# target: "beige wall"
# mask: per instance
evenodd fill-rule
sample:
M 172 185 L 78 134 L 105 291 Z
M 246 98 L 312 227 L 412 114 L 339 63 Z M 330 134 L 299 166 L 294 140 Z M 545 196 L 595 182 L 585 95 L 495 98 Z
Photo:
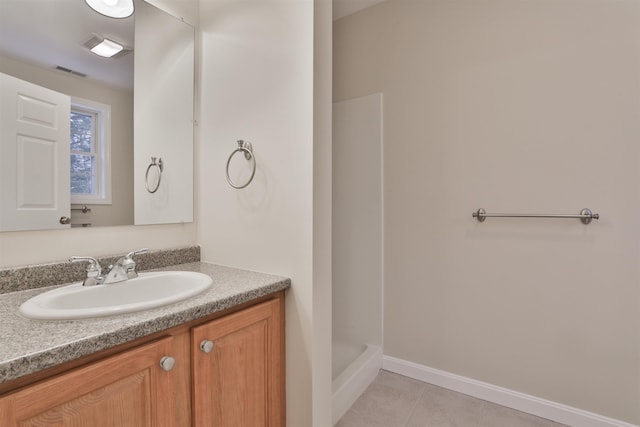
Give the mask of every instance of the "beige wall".
M 111 146 L 112 172 L 112 203 L 108 205 L 91 205 L 92 212 L 86 215 L 76 211 L 72 211 L 72 223 L 90 222 L 94 226 L 117 225 L 129 225 L 133 223 L 133 93 L 114 88 L 83 78 L 74 76 L 58 71 L 46 69 L 5 57 L 0 57 L 0 71 L 33 83 L 68 95 L 102 103 L 111 106 Z
M 635 214 L 640 208 L 640 3 L 635 0 L 390 0 L 334 23 L 334 102 L 380 91 L 385 96 L 385 354 L 637 424 L 640 420 L 640 250 Z M 479 206 L 491 211 L 574 213 L 587 206 L 603 217 L 587 227 L 576 220 L 537 220 L 489 219 L 481 225 L 470 217 Z
M 292 278 L 292 288 L 287 295 L 286 363 L 287 367 L 287 426 L 330 426 L 330 269 L 330 176 L 330 39 L 331 11 L 329 5 L 300 0 L 209 0 L 200 2 L 200 140 L 198 166 L 200 176 L 198 234 L 204 260 L 248 269 L 285 275 Z M 242 191 L 234 189 L 226 182 L 225 169 L 227 159 L 237 146 L 238 138 L 252 142 L 257 166 L 254 181 Z M 314 29 L 322 39 L 314 49 Z M 314 98 L 314 82 L 318 84 L 318 96 Z M 243 157 L 233 157 L 237 164 L 242 165 Z M 314 54 L 318 62 L 314 81 Z
M 81 228 L 62 230 L 7 232 L 0 233 L 0 268 L 59 261 L 64 261 L 73 255 L 92 256 L 96 257 L 106 255 L 126 253 L 134 249 L 146 247 L 153 250 L 193 245 L 197 244 L 195 224 L 178 224 L 174 225 L 128 226 Z
M 313 314 L 312 347 L 312 419 L 314 427 L 330 426 L 332 422 L 331 396 L 332 392 L 331 363 L 332 315 L 331 311 L 332 297 L 332 214 L 332 175 L 331 171 L 332 157 L 332 28 L 332 3 L 325 0 L 314 0 L 313 37 L 314 60 L 313 65 L 313 228 L 313 277 L 312 310 Z

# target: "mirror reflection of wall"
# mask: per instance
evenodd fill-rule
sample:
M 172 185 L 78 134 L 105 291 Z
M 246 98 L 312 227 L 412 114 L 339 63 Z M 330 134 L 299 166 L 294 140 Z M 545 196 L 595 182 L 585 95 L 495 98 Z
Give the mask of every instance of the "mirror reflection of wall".
M 110 125 L 105 130 L 93 129 L 96 136 L 105 136 L 110 149 L 86 152 L 87 144 L 73 144 L 71 173 L 75 188 L 90 194 L 71 196 L 71 212 L 72 226 L 88 225 L 92 226 L 125 225 L 134 224 L 134 182 L 144 179 L 139 170 L 134 178 L 134 61 L 136 50 L 155 49 L 147 42 L 145 47 L 134 46 L 134 23 L 137 16 L 125 19 L 114 19 L 101 16 L 77 0 L 30 0 L 3 0 L 0 22 L 0 72 L 69 95 L 73 106 L 80 115 L 98 114 L 98 125 L 104 125 L 109 117 Z M 114 39 L 122 43 L 130 52 L 111 58 L 103 58 L 91 53 L 85 43 L 97 35 Z M 182 202 L 186 210 L 176 215 L 153 215 L 146 223 L 192 222 L 192 179 L 187 186 L 181 188 L 180 192 L 191 196 L 190 202 Z M 144 14 L 174 21 L 188 35 L 193 50 L 194 28 L 141 0 L 136 0 L 136 10 Z M 181 114 L 188 114 L 189 129 L 175 139 L 188 146 L 186 151 L 192 153 L 193 129 L 193 102 L 188 106 L 181 105 Z M 192 100 L 193 92 L 193 54 L 192 50 L 189 77 L 183 81 L 175 79 L 170 82 L 175 93 L 186 93 Z M 192 177 L 193 158 L 191 153 L 191 158 L 167 159 L 172 165 L 173 172 Z M 165 73 L 160 67 L 167 63 L 147 61 L 140 72 L 149 76 Z M 148 98 L 155 89 L 148 87 L 142 91 L 135 89 L 136 102 Z M 137 132 L 144 131 L 144 127 L 160 128 L 159 123 L 147 119 L 144 125 L 136 123 Z M 147 20 L 148 31 L 154 31 L 166 24 L 155 25 Z M 95 160 L 103 160 L 104 166 L 87 172 L 86 166 L 101 166 Z M 94 181 L 102 178 L 107 190 Z M 141 146 L 155 143 L 142 141 L 135 141 Z M 65 45 L 64 39 L 72 39 L 71 47 Z M 77 184 L 91 181 L 91 188 Z M 163 120 L 168 129 L 174 129 L 170 122 Z M 33 229 L 53 228 L 44 225 Z M 38 8 L 39 13 L 33 14 L 33 8 Z M 162 208 L 151 204 L 150 209 Z M 4 202 L 0 195 L 0 206 Z M 58 66 L 68 71 L 61 71 Z
M 89 215 L 82 214 L 82 211 L 71 211 L 72 225 L 77 224 L 89 223 L 93 226 L 124 225 L 133 225 L 133 92 L 114 88 L 90 80 L 84 81 L 79 78 L 4 57 L 0 61 L 0 72 L 15 76 L 38 85 L 69 95 L 76 100 L 85 100 L 81 105 L 88 106 L 90 100 L 94 104 L 99 103 L 110 106 L 110 150 L 109 155 L 113 171 L 110 184 L 113 189 L 110 202 L 97 204 L 84 200 L 82 204 L 72 205 L 71 209 L 80 209 L 86 205 L 92 210 Z
M 193 222 L 193 191 L 184 191 L 193 188 L 193 172 L 185 173 L 184 164 L 192 165 L 194 160 L 193 144 L 194 66 L 194 29 L 156 8 L 148 7 L 136 9 L 136 27 L 135 31 L 136 45 L 135 69 L 136 97 L 134 112 L 136 123 L 134 133 L 136 142 L 135 147 L 134 216 L 136 225 L 175 222 Z M 152 165 L 152 158 L 162 159 L 162 168 Z M 160 183 L 155 191 L 158 177 Z

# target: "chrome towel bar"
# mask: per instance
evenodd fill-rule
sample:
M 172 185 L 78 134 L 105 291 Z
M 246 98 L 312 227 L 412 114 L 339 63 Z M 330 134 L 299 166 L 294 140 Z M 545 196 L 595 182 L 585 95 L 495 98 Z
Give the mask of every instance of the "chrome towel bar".
M 86 206 L 84 206 L 80 208 L 71 208 L 71 211 L 80 211 L 85 214 L 91 212 L 91 208 L 85 205 Z
M 472 213 L 472 217 L 477 219 L 480 222 L 484 222 L 487 217 L 504 217 L 527 218 L 564 218 L 579 219 L 584 224 L 589 224 L 594 219 L 599 219 L 599 213 L 594 213 L 589 209 L 585 208 L 581 210 L 579 214 L 525 214 L 503 213 L 487 213 L 482 207 L 476 211 Z

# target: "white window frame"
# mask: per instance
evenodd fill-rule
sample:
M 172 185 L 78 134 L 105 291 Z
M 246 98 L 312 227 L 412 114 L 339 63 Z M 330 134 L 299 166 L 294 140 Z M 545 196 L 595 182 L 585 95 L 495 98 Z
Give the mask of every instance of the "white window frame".
M 106 104 L 101 103 L 76 97 L 71 97 L 71 111 L 76 111 L 81 113 L 94 115 L 95 119 L 94 126 L 95 131 L 94 136 L 96 167 L 96 172 L 95 193 L 92 195 L 77 195 L 71 194 L 71 204 L 99 204 L 108 205 L 112 204 L 111 159 L 111 106 Z

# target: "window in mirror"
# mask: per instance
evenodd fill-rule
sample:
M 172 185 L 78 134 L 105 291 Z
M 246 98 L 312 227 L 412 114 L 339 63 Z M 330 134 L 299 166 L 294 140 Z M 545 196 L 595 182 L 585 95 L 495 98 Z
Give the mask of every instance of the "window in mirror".
M 96 102 L 74 98 L 71 105 L 70 126 L 71 131 L 70 140 L 70 178 L 71 204 L 111 204 L 111 196 L 110 131 L 110 106 Z

